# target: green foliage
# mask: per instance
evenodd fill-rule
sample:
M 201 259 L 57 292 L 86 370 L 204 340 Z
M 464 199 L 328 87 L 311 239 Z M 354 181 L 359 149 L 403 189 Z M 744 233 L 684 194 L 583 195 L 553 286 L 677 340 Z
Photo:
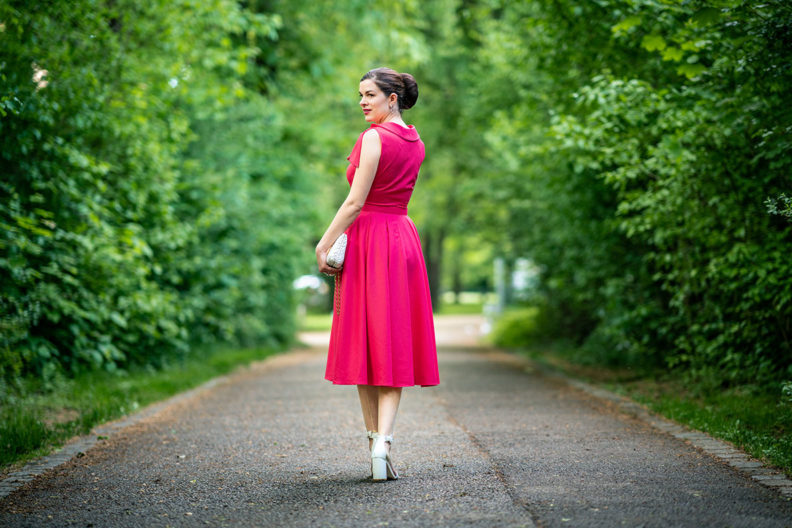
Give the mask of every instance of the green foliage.
M 782 403 L 789 405 L 792 405 L 792 381 L 787 381 L 782 384 L 782 392 L 783 398 Z
M 475 220 L 507 257 L 529 256 L 542 270 L 539 296 L 559 336 L 581 343 L 590 360 L 607 364 L 674 367 L 713 387 L 747 383 L 774 384 L 792 374 L 792 230 L 786 220 L 792 169 L 792 110 L 790 55 L 792 40 L 792 6 L 785 2 L 674 3 L 632 0 L 628 1 L 496 3 L 476 26 L 478 42 L 469 92 L 484 109 L 469 109 L 464 119 L 471 126 L 485 115 L 487 148 L 480 150 L 489 165 L 477 186 L 479 200 L 496 202 L 498 210 L 481 207 Z M 525 326 L 535 324 L 526 314 Z
M 522 347 L 536 342 L 537 338 L 541 336 L 542 332 L 537 323 L 539 312 L 538 307 L 528 307 L 519 309 L 513 308 L 507 311 L 499 317 L 492 331 L 490 338 L 495 345 L 500 347 L 513 348 Z
M 787 196 L 784 192 L 776 198 L 768 198 L 765 202 L 767 209 L 770 214 L 782 216 L 792 221 L 792 197 Z
M 0 373 L 7 384 L 27 373 L 51 380 L 61 368 L 73 374 L 97 368 L 112 370 L 136 364 L 162 365 L 168 358 L 187 355 L 193 343 L 219 341 L 276 345 L 290 341 L 294 324 L 291 285 L 307 226 L 305 213 L 307 173 L 297 167 L 295 150 L 284 138 L 281 112 L 267 101 L 268 80 L 250 72 L 262 55 L 273 49 L 281 19 L 276 14 L 248 11 L 232 0 L 213 2 L 171 1 L 103 3 L 81 0 L 59 9 L 39 2 L 4 2 L 0 8 L 0 81 L 0 147 L 3 178 L 0 184 L 0 326 Z M 284 157 L 270 155 L 280 148 Z

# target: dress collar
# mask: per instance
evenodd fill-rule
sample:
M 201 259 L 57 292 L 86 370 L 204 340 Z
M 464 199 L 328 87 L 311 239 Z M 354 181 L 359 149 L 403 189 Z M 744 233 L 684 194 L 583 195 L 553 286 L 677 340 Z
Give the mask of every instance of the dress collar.
M 408 129 L 394 122 L 390 121 L 380 124 L 375 123 L 371 125 L 372 128 L 377 127 L 388 131 L 407 141 L 417 141 L 421 138 L 413 125 L 408 125 Z

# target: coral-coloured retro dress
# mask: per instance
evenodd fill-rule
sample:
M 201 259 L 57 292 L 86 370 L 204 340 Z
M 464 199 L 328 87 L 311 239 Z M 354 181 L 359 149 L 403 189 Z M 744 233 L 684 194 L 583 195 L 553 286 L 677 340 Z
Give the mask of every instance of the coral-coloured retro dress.
M 335 294 L 338 308 L 334 311 L 325 378 L 336 384 L 361 384 L 399 387 L 419 385 L 430 386 L 439 384 L 439 378 L 431 299 L 425 263 L 416 227 L 407 214 L 407 208 L 424 156 L 424 145 L 414 127 L 405 128 L 395 122 L 371 125 L 380 136 L 382 148 L 376 175 L 361 213 L 347 230 L 348 241 L 344 264 Z M 363 131 L 348 158 L 347 180 L 351 184 L 360 160 Z

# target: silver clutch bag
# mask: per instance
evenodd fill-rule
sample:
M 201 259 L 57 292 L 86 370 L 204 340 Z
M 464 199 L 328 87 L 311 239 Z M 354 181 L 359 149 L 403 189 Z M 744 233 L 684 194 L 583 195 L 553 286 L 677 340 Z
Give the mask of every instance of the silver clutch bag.
M 334 243 L 327 255 L 326 263 L 331 267 L 339 269 L 343 267 L 347 242 L 347 235 L 343 232 Z

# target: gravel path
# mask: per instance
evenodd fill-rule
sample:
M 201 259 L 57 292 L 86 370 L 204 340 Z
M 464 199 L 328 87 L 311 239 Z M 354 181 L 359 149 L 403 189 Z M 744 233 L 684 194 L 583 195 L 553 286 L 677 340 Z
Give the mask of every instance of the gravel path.
M 577 526 L 722 526 L 739 527 L 792 526 L 792 502 L 690 445 L 619 411 L 618 407 L 560 381 L 526 369 L 523 364 L 474 345 L 480 319 L 473 317 L 438 318 L 441 386 L 405 389 L 396 427 L 393 455 L 402 479 L 379 484 L 368 481 L 367 444 L 355 388 L 335 386 L 323 380 L 325 352 L 321 345 L 326 336 L 311 333 L 303 339 L 316 347 L 274 358 L 240 371 L 191 396 L 174 400 L 96 444 L 83 455 L 44 473 L 0 501 L 0 526 L 389 526 L 393 527 L 476 526 L 486 527 Z

